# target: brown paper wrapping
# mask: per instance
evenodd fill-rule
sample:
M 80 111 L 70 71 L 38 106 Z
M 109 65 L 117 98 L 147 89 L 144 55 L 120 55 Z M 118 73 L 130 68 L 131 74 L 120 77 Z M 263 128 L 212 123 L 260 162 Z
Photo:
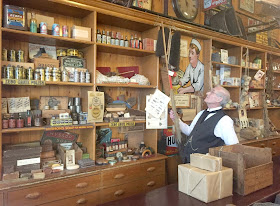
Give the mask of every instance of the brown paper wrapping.
M 220 199 L 227 197 L 232 195 L 233 181 L 233 172 L 232 168 L 222 167 L 222 170 L 217 172 L 212 172 L 204 170 L 194 167 L 189 164 L 182 164 L 178 166 L 178 190 L 184 193 L 202 201 L 208 203 Z
M 222 168 L 222 159 L 221 157 L 217 157 L 209 155 L 202 154 L 196 153 L 190 155 L 190 165 L 194 167 L 195 167 L 209 171 L 216 172 L 221 170 Z

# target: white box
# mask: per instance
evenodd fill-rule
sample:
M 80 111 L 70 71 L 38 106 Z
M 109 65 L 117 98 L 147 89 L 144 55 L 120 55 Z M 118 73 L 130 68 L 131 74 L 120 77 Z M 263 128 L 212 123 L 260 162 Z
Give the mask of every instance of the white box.
M 91 41 L 91 28 L 78 26 L 74 25 L 72 28 L 72 38 L 77 39 L 88 41 Z

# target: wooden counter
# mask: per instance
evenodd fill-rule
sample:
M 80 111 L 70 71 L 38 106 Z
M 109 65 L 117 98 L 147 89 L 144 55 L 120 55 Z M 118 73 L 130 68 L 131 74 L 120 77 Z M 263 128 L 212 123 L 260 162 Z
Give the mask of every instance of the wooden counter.
M 174 184 L 168 185 L 144 194 L 135 195 L 131 197 L 117 201 L 107 203 L 101 206 L 120 206 L 118 205 L 127 206 L 131 206 L 129 205 L 138 206 L 158 206 L 156 205 L 165 206 L 173 205 L 176 206 L 186 206 L 184 205 L 193 206 L 201 206 L 205 205 L 212 206 L 224 206 L 228 204 L 232 204 L 240 206 L 251 205 L 254 203 L 259 202 L 274 201 L 275 195 L 280 193 L 280 183 L 279 185 L 280 177 L 280 156 L 278 156 L 273 158 L 274 165 L 273 172 L 274 170 L 273 185 L 245 196 L 237 195 L 239 194 L 234 193 L 233 196 L 229 197 L 216 201 L 207 204 L 202 202 L 183 193 L 178 191 L 178 185 Z

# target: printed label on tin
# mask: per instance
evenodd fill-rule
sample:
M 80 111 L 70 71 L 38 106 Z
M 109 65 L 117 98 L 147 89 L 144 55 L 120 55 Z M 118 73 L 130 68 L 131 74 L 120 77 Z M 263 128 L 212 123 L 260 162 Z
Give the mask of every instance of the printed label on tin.
M 8 13 L 7 24 L 11 26 L 15 26 L 24 27 L 25 22 L 24 21 L 24 11 L 15 9 L 8 9 Z

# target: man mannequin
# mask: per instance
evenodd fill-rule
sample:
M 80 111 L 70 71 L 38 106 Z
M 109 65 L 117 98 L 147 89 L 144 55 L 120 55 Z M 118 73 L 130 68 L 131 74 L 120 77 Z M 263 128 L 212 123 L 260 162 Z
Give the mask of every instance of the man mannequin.
M 189 47 L 189 64 L 185 71 L 184 76 L 180 79 L 179 84 L 179 85 L 183 86 L 187 83 L 190 82 L 190 86 L 184 88 L 182 87 L 178 89 L 178 93 L 182 94 L 185 93 L 191 93 L 199 91 L 203 91 L 204 83 L 204 67 L 203 63 L 199 60 L 199 55 L 201 50 L 201 46 L 199 42 L 195 39 L 192 39 L 192 40 Z
M 233 123 L 232 119 L 223 112 L 222 107 L 225 104 L 230 100 L 230 94 L 224 87 L 218 86 L 207 92 L 207 96 L 204 100 L 209 108 L 198 113 L 192 122 L 190 126 L 184 123 L 180 119 L 179 123 L 182 133 L 188 136 L 185 142 L 183 142 L 179 145 L 180 155 L 184 163 L 190 162 L 190 154 L 195 153 L 202 153 L 207 154 L 210 147 L 216 147 L 224 145 L 230 145 L 239 143 L 238 139 L 234 130 Z M 170 113 L 170 117 L 174 122 L 174 113 L 171 109 Z

